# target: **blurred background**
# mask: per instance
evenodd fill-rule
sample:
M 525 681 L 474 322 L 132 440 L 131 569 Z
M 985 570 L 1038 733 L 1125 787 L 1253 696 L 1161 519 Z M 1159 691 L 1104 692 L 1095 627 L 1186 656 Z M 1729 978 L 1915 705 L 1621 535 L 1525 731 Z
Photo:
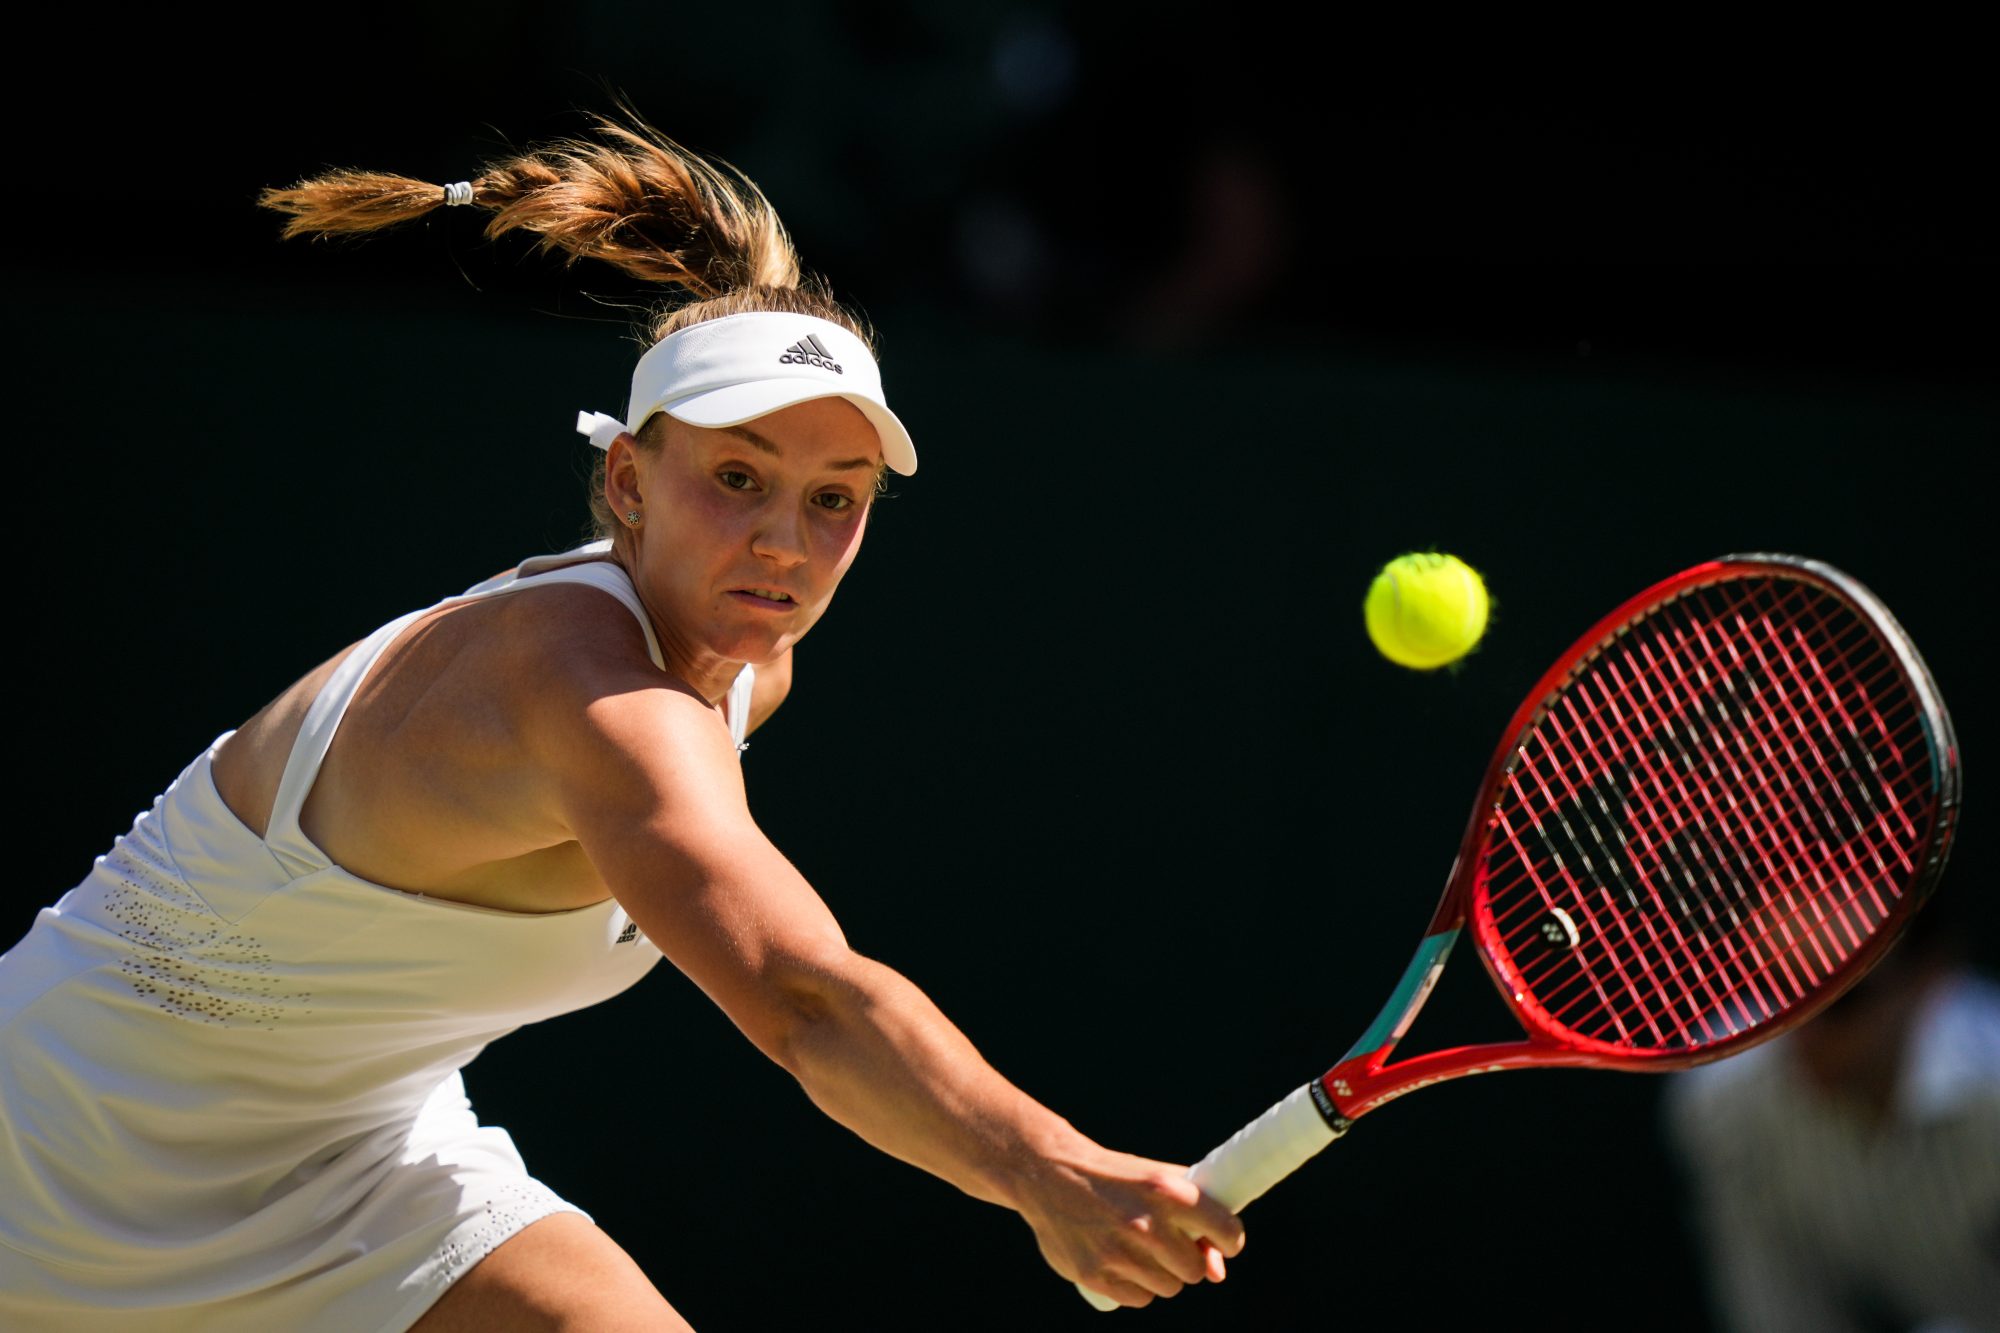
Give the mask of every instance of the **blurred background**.
M 1344 1050 L 1395 982 L 1442 885 L 1484 763 L 1522 692 L 1598 616 L 1654 580 L 1730 550 L 1796 551 L 1847 569 L 1888 602 L 1928 657 L 1968 754 L 1966 820 L 1938 901 L 1977 966 L 1994 967 L 1993 840 L 1984 812 L 1995 492 L 1980 461 L 2000 438 L 1991 94 L 1953 65 L 1947 32 L 1914 68 L 1890 40 L 1755 47 L 1742 35 L 1394 34 L 1276 9 L 975 2 L 698 6 L 504 1 L 216 23 L 192 14 L 61 35 L 7 92 L 18 138 L 4 257 L 17 405 L 15 657 L 25 860 L 0 911 L 0 942 L 15 939 L 201 749 L 309 668 L 386 620 L 584 535 L 582 409 L 622 412 L 646 293 L 621 278 L 479 239 L 485 214 L 455 209 L 356 245 L 281 243 L 257 192 L 338 165 L 458 181 L 507 148 L 578 131 L 620 91 L 666 133 L 740 167 L 768 192 L 805 257 L 878 327 L 886 384 L 924 459 L 882 507 L 839 604 L 801 650 L 793 698 L 746 756 L 753 809 L 865 950 L 922 984 L 1004 1073 L 1112 1147 L 1190 1161 Z M 696 1327 L 1086 1327 L 1095 1316 L 1042 1267 L 1025 1226 L 869 1149 L 818 1114 L 683 978 L 663 967 L 633 993 L 502 1041 L 466 1071 L 476 1108 L 511 1131 L 533 1169 L 617 1236 Z M 1662 1079 L 1541 1072 L 1433 1089 L 1368 1122 L 1256 1207 L 1232 1281 L 1137 1315 L 1160 1329 L 1238 1329 L 1402 1307 L 1443 1320 L 1508 1309 L 1542 1328 L 1711 1328 L 1689 1195 L 1662 1133 Z M 1360 598 L 1383 560 L 1435 545 L 1485 571 L 1497 604 L 1486 646 L 1456 672 L 1410 674 L 1377 658 L 1361 632 Z M 1502 1036 L 1510 1024 L 1467 955 L 1415 1028 L 1412 1047 Z

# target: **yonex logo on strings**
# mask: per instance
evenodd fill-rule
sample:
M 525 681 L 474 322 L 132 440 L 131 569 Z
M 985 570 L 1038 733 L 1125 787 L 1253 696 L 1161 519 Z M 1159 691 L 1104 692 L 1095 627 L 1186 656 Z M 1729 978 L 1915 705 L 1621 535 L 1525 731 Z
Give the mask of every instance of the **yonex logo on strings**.
M 789 348 L 780 358 L 780 363 L 790 365 L 806 365 L 830 370 L 836 373 L 844 373 L 843 368 L 833 360 L 832 356 L 815 335 L 809 335 Z

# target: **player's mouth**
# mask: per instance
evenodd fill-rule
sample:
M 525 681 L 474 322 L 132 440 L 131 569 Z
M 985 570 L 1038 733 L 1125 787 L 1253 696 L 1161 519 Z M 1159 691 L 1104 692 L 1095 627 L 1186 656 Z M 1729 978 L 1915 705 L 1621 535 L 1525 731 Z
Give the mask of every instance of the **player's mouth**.
M 789 610 L 797 605 L 795 599 L 785 591 L 767 587 L 749 587 L 731 590 L 729 595 L 736 600 L 770 610 Z

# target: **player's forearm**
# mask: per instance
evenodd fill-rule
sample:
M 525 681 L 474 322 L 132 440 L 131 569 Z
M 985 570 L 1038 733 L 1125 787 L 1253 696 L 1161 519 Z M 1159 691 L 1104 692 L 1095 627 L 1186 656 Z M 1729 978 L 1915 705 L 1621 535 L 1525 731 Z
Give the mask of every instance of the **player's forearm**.
M 1014 1208 L 1031 1227 L 1044 1260 L 1060 1275 L 1129 1305 L 1176 1294 L 1187 1283 L 1224 1278 L 1223 1255 L 1240 1251 L 1242 1227 L 1219 1202 L 1203 1197 L 1178 1166 L 1105 1150 L 1000 1076 L 917 988 L 889 969 L 842 951 L 802 978 L 804 985 L 782 984 L 793 1018 L 766 1048 L 795 1074 L 817 1105 L 881 1150 L 926 1169 L 975 1197 Z
M 883 965 L 853 955 L 832 974 L 815 977 L 796 1022 L 775 1055 L 823 1111 L 879 1149 L 941 1177 L 976 1198 L 1018 1208 L 1035 1178 L 1087 1157 L 1096 1145 L 1001 1076 L 915 985 Z

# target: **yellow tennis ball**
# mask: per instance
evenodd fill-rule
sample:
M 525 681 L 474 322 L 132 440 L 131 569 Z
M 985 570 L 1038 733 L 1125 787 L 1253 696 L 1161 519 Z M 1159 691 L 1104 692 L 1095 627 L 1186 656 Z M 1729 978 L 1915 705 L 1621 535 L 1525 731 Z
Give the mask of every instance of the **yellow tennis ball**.
M 1486 629 L 1490 602 L 1481 575 L 1454 556 L 1433 552 L 1404 554 L 1389 562 L 1372 582 L 1363 607 L 1367 631 L 1376 648 L 1392 662 L 1413 669 L 1433 669 L 1458 660 L 1475 647 Z

